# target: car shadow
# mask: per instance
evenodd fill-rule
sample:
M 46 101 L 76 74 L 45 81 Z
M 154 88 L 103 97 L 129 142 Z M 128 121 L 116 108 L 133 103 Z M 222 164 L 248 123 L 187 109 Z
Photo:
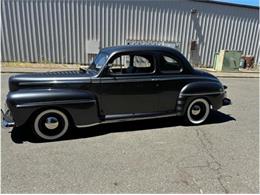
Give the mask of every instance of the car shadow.
M 187 124 L 185 124 L 183 117 L 169 117 L 167 118 L 151 119 L 135 121 L 125 122 L 112 123 L 102 124 L 86 128 L 79 129 L 75 128 L 71 129 L 67 136 L 62 139 L 56 141 L 62 141 L 76 139 L 88 138 L 105 135 L 105 134 L 121 132 L 133 131 L 154 130 L 158 130 L 163 128 L 181 126 L 190 126 Z M 34 143 L 43 143 L 42 141 L 35 138 L 30 132 L 28 127 L 24 126 L 23 127 L 15 128 L 11 131 L 11 137 L 12 141 L 18 144 L 28 141 Z M 201 126 L 212 124 L 223 123 L 230 121 L 237 120 L 231 116 L 218 111 L 212 111 L 209 116 L 207 120 L 204 124 L 200 125 Z

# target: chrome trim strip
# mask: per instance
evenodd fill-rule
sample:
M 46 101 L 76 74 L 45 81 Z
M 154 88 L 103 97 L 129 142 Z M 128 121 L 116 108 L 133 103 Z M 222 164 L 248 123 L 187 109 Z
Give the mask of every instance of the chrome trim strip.
M 77 81 L 73 80 L 56 80 L 44 81 L 26 82 L 21 82 L 18 84 L 22 86 L 25 85 L 32 85 L 47 84 L 72 84 L 72 83 L 75 84 L 88 83 L 92 82 L 89 79 L 87 80 L 75 80 Z
M 189 93 L 191 94 L 187 93 L 181 93 L 180 96 L 193 96 L 208 95 L 218 95 L 226 93 L 223 91 L 221 92 L 212 92 L 198 93 Z
M 178 113 L 172 113 L 170 114 L 161 115 L 155 116 L 140 117 L 128 118 L 122 118 L 110 120 L 104 121 L 100 121 L 99 123 L 95 123 L 86 125 L 76 125 L 77 128 L 82 128 L 89 127 L 101 124 L 106 124 L 118 122 L 122 122 L 133 121 L 142 120 L 151 119 L 162 118 L 176 116 L 180 114 Z
M 76 125 L 77 128 L 83 128 L 95 126 L 101 124 L 101 122 L 99 123 L 95 123 L 87 125 Z
M 152 77 L 144 79 L 144 78 L 129 78 L 119 77 L 105 77 L 100 80 L 101 83 L 124 83 L 141 82 L 149 82 L 168 81 L 177 80 L 181 80 L 186 79 L 184 80 L 191 79 L 198 79 L 207 80 L 216 81 L 216 79 L 212 78 L 205 77 L 207 78 L 199 77 L 188 77 L 190 76 L 177 77 L 179 76 L 173 77 L 174 75 L 171 75 L 172 77 Z
M 150 78 L 139 77 L 138 79 L 138 75 L 134 76 L 130 76 L 129 75 L 125 76 L 105 77 L 100 78 L 96 79 L 90 79 L 68 80 L 55 80 L 39 81 L 31 82 L 33 81 L 24 82 L 20 82 L 19 85 L 30 85 L 49 84 L 68 84 L 66 83 L 72 84 L 93 83 L 100 83 L 98 82 L 105 83 L 115 83 L 136 82 L 162 81 L 180 80 L 187 79 L 196 79 L 209 80 L 216 81 L 216 79 L 207 77 L 206 78 L 197 76 L 190 76 L 180 75 L 182 76 L 174 75 L 162 76 L 158 75 L 152 76 L 146 76 Z
M 18 108 L 30 107 L 37 106 L 48 105 L 67 104 L 74 104 L 89 103 L 96 103 L 96 100 L 63 100 L 59 101 L 55 101 L 41 102 L 37 102 L 31 103 L 19 104 L 15 106 Z

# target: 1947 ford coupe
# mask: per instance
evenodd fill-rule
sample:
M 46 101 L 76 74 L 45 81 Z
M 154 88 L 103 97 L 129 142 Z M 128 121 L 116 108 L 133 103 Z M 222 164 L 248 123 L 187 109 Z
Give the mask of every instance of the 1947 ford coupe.
M 197 125 L 203 123 L 209 115 L 211 109 L 217 110 L 224 105 L 228 105 L 232 102 L 226 97 L 226 86 L 223 86 L 219 80 L 211 74 L 193 69 L 191 65 L 179 51 L 171 48 L 160 46 L 119 46 L 101 49 L 93 62 L 88 69 L 81 69 L 77 71 L 69 71 L 23 74 L 12 76 L 9 79 L 9 92 L 7 96 L 6 102 L 8 109 L 3 115 L 3 120 L 2 124 L 6 127 L 14 126 L 18 127 L 25 124 L 30 124 L 34 134 L 40 138 L 46 140 L 55 140 L 64 136 L 69 129 L 70 125 L 80 128 L 102 123 L 120 121 L 172 116 L 185 116 L 185 119 L 191 124 Z

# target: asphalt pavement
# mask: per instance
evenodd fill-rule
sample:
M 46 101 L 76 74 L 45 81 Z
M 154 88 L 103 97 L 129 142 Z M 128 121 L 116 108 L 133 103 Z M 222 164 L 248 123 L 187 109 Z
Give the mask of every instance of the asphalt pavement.
M 222 82 L 228 86 L 228 95 L 232 100 L 233 105 L 221 108 L 218 112 L 212 113 L 206 124 L 197 126 L 185 126 L 179 117 L 101 125 L 89 128 L 80 129 L 73 129 L 73 133 L 65 140 L 54 142 L 42 143 L 36 142 L 27 135 L 25 128 L 15 129 L 1 129 L 1 150 L 2 154 L 1 171 L 1 187 L 2 193 L 255 193 L 259 192 L 259 83 L 257 78 L 221 78 Z M 2 84 L 1 88 L 2 106 L 8 89 L 7 79 L 11 74 L 2 74 Z

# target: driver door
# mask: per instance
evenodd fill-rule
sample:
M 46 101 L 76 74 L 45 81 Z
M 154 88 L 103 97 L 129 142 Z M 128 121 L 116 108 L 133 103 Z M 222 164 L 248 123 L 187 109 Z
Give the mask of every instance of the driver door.
M 118 54 L 111 59 L 108 63 L 109 65 L 104 71 L 103 77 L 101 78 L 100 83 L 102 89 L 101 102 L 102 113 L 105 115 L 120 115 L 128 114 L 132 115 L 140 113 L 144 114 L 147 113 L 152 113 L 156 111 L 156 106 L 159 101 L 156 88 L 155 71 L 155 59 L 153 55 L 144 53 L 140 54 L 139 52 L 137 53 L 126 53 Z

